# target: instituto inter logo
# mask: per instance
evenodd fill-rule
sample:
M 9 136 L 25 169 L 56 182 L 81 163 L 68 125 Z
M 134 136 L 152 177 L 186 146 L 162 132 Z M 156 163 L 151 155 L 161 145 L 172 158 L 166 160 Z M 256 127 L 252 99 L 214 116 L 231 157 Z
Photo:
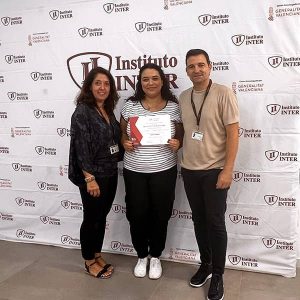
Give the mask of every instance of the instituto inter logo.
M 259 267 L 258 263 L 258 260 L 254 258 L 245 258 L 241 256 L 237 255 L 232 255 L 232 254 L 227 256 L 229 261 L 232 265 L 236 265 L 246 267 L 257 268 Z
M 263 35 L 252 35 L 236 34 L 238 35 L 233 35 L 231 38 L 232 41 L 235 46 L 241 46 L 242 44 L 247 45 L 245 46 L 255 45 L 259 45 L 264 43 L 264 39 Z M 245 44 L 244 43 L 245 41 Z
M 290 104 L 284 105 L 276 104 L 272 103 L 274 104 L 268 104 L 266 107 L 268 113 L 272 115 L 291 115 L 299 117 L 300 115 L 300 105 L 294 105 Z
M 130 8 L 129 3 L 118 3 L 120 4 L 114 3 L 105 3 L 103 6 L 104 11 L 109 14 L 113 12 L 118 13 L 128 12 Z
M 83 38 L 88 37 L 98 37 L 103 35 L 103 29 L 99 27 L 97 28 L 90 28 L 86 27 L 82 27 L 78 29 L 78 31 L 79 35 Z
M 3 17 L 1 18 L 1 22 L 4 26 L 15 25 L 19 25 L 23 23 L 22 18 L 23 17 L 11 17 L 5 16 L 7 17 Z
M 198 19 L 200 24 L 204 26 L 206 26 L 211 23 L 212 25 L 221 24 L 228 24 L 229 22 L 229 15 L 227 14 L 212 15 L 210 14 L 203 14 L 198 17 Z
M 37 146 L 36 145 L 35 150 L 38 155 L 44 155 L 42 154 L 47 155 L 54 156 L 58 153 L 56 153 L 56 149 L 54 148 L 49 148 L 42 146 Z
M 8 92 L 7 95 L 9 99 L 9 100 L 14 101 L 14 100 L 21 101 L 27 101 L 29 100 L 29 96 L 28 93 L 18 92 Z
M 258 129 L 251 129 L 241 128 L 241 126 L 238 130 L 239 134 L 239 137 L 247 138 L 258 139 L 256 138 L 261 138 L 262 136 L 262 130 Z
M 257 217 L 241 215 L 242 214 L 229 214 L 229 218 L 232 223 L 236 224 L 240 223 L 242 225 L 255 226 L 259 226 L 259 218 Z
M 31 71 L 30 76 L 33 81 L 39 81 L 37 80 L 44 81 L 53 80 L 53 74 L 51 72 L 47 72 L 43 73 L 35 71 L 36 72 L 32 72 Z
M 73 13 L 72 10 L 66 10 L 62 11 L 58 10 L 53 10 L 49 12 L 49 16 L 50 16 L 52 20 L 65 19 L 69 19 L 73 17 Z
M 265 157 L 270 161 L 276 161 L 278 158 L 278 161 L 283 162 L 287 162 L 285 161 L 292 162 L 297 162 L 298 160 L 298 154 L 294 152 L 281 152 L 277 150 L 272 150 L 274 149 L 265 151 Z
M 53 119 L 55 116 L 55 112 L 53 111 L 43 111 L 39 109 L 35 109 L 33 112 L 34 116 L 37 119 L 41 119 L 39 118 L 43 119 L 45 118 L 50 119 L 48 118 Z
M 154 22 L 150 23 L 146 22 L 138 22 L 136 23 L 135 24 L 135 28 L 137 31 L 143 33 L 141 32 L 147 31 L 145 32 L 154 31 L 161 31 L 162 29 L 162 22 Z
M 50 191 L 59 191 L 59 186 L 56 184 L 49 183 L 42 181 L 38 181 L 37 184 L 38 188 L 43 191 L 45 190 Z
M 178 63 L 177 58 L 173 56 L 169 57 L 167 53 L 159 57 L 152 57 L 152 55 L 145 54 L 134 58 L 124 58 L 118 55 L 114 57 L 114 72 L 117 91 L 121 91 L 134 90 L 137 82 L 137 74 L 128 75 L 128 71 L 135 70 L 138 74 L 138 70 L 144 65 L 148 63 L 154 63 L 165 69 L 176 67 Z M 112 72 L 113 58 L 110 54 L 99 52 L 85 52 L 83 53 L 79 53 L 72 56 L 67 59 L 67 66 L 71 78 L 78 88 L 81 88 L 82 84 L 90 70 L 96 67 L 100 66 Z M 174 73 L 170 73 L 166 72 L 165 75 L 167 79 L 169 86 L 175 89 L 179 88 L 177 81 L 178 76 Z
M 253 183 L 261 183 L 261 175 L 258 173 L 248 172 L 234 171 L 233 174 L 233 178 L 232 176 L 233 181 L 237 182 L 242 181 L 240 182 Z
M 5 55 L 5 60 L 8 64 L 17 63 L 15 64 L 24 63 L 26 62 L 26 59 L 25 55 Z
M 119 241 L 112 241 L 111 244 L 111 248 L 112 250 L 121 252 L 126 253 L 133 253 L 135 252 L 133 246 L 128 244 L 125 244 Z
M 31 207 L 36 207 L 36 202 L 33 200 L 25 199 L 22 197 L 19 197 L 15 198 L 15 201 L 18 206 Z
M 24 239 L 33 240 L 35 238 L 36 234 L 36 233 L 25 231 L 27 230 L 22 229 L 18 229 L 16 232 L 16 234 L 17 238 Z
M 68 200 L 63 200 L 61 201 L 61 205 L 64 209 L 68 210 L 66 209 L 75 210 L 81 210 L 79 211 L 83 210 L 83 206 L 82 203 L 73 202 Z
M 272 194 L 269 194 L 264 196 L 264 200 L 269 206 L 273 206 L 275 205 L 279 207 L 296 207 L 296 198 L 292 197 L 284 197 Z
M 264 237 L 266 238 L 262 238 L 262 242 L 266 248 L 278 250 L 294 251 L 296 250 L 294 244 L 296 243 L 294 242 L 287 241 L 285 240 L 281 240 L 273 238 L 268 238 Z
M 76 246 L 80 246 L 80 240 L 78 238 L 74 238 L 68 235 L 62 235 L 61 238 L 61 243 L 64 245 Z
M 286 67 L 300 67 L 300 56 L 285 57 L 283 56 L 276 55 L 274 56 L 268 57 L 268 61 L 269 65 L 273 68 L 278 68 L 279 66 Z
M 55 218 L 47 216 L 43 215 L 45 216 L 40 216 L 40 220 L 43 224 L 54 225 L 58 226 L 61 225 L 61 220 L 59 218 Z
M 14 171 L 27 172 L 32 172 L 32 166 L 30 165 L 26 165 L 19 163 L 12 163 L 12 167 Z

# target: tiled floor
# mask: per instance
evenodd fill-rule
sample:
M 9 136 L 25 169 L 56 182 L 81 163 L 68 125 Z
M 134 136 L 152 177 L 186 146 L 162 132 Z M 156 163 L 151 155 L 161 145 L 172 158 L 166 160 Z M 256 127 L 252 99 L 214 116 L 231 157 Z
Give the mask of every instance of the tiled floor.
M 188 279 L 196 270 L 198 266 L 163 261 L 163 277 L 158 280 L 151 280 L 147 278 L 135 278 L 131 272 L 137 258 L 128 256 L 111 254 L 104 254 L 106 260 L 114 264 L 116 268 L 112 278 L 107 280 L 96 279 L 84 273 L 80 251 L 48 246 L 0 241 L 0 300 L 100 300 L 104 299 L 113 300 L 166 300 L 170 299 L 175 300 L 206 299 L 208 284 L 201 288 L 193 288 L 188 285 Z M 225 300 L 300 300 L 300 276 L 290 279 L 279 276 L 231 270 L 226 270 L 224 278 L 225 284 Z

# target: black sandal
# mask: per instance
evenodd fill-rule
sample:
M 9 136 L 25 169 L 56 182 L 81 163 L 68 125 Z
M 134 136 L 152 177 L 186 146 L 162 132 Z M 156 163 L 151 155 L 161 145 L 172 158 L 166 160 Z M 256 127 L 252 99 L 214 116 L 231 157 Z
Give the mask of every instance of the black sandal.
M 110 273 L 114 272 L 114 267 L 110 264 L 105 264 L 103 267 L 103 269 L 105 269 L 110 272 L 112 272 Z M 101 258 L 103 260 L 104 262 L 104 260 L 101 255 L 96 257 L 95 256 L 95 260 L 97 263 L 97 259 Z M 113 268 L 111 270 L 107 270 L 111 267 Z M 101 266 L 100 263 L 99 265 Z
M 95 275 L 90 272 L 90 267 L 98 262 L 96 262 L 96 261 L 94 262 L 89 265 L 88 266 L 85 261 L 85 268 L 86 273 L 94 277 L 102 279 L 107 279 L 111 277 L 111 273 L 108 273 L 108 270 L 104 268 Z M 105 276 L 105 274 L 108 274 L 108 276 Z

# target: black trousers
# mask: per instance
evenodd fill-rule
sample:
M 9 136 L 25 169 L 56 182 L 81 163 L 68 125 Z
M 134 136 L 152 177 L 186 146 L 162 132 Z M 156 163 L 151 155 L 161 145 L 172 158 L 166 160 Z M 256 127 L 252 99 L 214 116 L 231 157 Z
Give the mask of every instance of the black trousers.
M 130 231 L 133 245 L 137 253 L 139 258 L 145 258 L 149 254 L 153 257 L 159 257 L 164 249 L 166 240 L 168 222 L 171 216 L 175 197 L 175 189 L 177 174 L 177 165 L 167 170 L 153 173 L 144 173 L 134 172 L 127 169 L 123 170 L 126 194 L 125 200 L 126 204 L 126 215 L 130 225 Z
M 82 257 L 86 260 L 90 260 L 94 258 L 96 253 L 101 252 L 104 238 L 106 223 L 106 218 L 112 206 L 113 200 L 114 200 L 117 187 L 118 175 L 104 178 L 95 178 L 100 187 L 100 197 L 93 197 L 87 193 L 86 187 L 80 188 L 80 192 L 82 200 L 83 208 L 83 221 L 81 225 L 80 232 L 80 237 Z
M 195 234 L 200 253 L 201 262 L 206 263 L 212 263 L 213 273 L 223 274 L 225 265 L 227 244 L 227 234 L 225 222 L 226 202 L 228 189 L 216 189 L 216 185 L 219 173 L 223 170 L 219 169 L 203 170 L 189 170 L 182 168 L 182 174 L 186 193 L 192 212 L 192 218 L 194 225 Z

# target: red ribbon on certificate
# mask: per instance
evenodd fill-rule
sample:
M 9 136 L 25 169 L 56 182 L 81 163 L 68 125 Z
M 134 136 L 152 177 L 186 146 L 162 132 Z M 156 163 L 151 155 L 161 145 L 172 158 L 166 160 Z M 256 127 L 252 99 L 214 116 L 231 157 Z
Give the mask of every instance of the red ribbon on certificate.
M 133 117 L 129 118 L 130 132 L 131 137 L 131 141 L 132 141 L 134 145 L 140 145 L 140 143 L 143 137 L 139 130 L 136 126 L 136 123 L 138 119 L 137 115 L 136 117 Z

